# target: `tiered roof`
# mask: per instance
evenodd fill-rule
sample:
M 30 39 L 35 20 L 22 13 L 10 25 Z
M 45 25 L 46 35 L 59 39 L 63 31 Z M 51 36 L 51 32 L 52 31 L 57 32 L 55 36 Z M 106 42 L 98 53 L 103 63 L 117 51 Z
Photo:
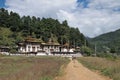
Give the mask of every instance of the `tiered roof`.
M 61 45 L 57 42 L 55 42 L 50 38 L 48 42 L 46 43 L 42 43 L 42 45 L 49 45 L 47 46 L 53 45 L 57 46 Z
M 29 38 L 28 36 L 25 40 L 25 42 L 32 42 L 36 43 L 40 43 L 44 42 L 40 39 L 33 38 L 29 36 Z

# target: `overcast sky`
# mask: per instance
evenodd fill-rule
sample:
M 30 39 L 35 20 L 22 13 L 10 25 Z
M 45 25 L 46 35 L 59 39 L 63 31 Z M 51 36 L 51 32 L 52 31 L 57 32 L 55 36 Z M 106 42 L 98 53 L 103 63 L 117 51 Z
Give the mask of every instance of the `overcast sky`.
M 47 17 L 45 18 L 51 17 L 59 20 L 60 21 L 67 20 L 69 24 L 69 26 L 74 27 L 78 27 L 81 32 L 86 36 L 90 37 L 94 37 L 107 32 L 113 31 L 119 29 L 120 29 L 120 0 L 6 0 L 2 0 L 4 2 L 0 4 L 5 6 L 1 6 L 4 7 L 10 11 L 14 11 L 18 13 L 22 16 L 23 15 L 27 15 L 39 17 Z M 0 2 L 2 1 L 0 0 Z

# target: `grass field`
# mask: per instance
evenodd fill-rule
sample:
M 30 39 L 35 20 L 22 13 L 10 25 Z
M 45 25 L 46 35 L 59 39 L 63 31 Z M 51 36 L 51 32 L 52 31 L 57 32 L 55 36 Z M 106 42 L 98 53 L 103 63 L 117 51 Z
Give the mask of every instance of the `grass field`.
M 97 70 L 101 72 L 103 74 L 107 76 L 108 76 L 114 80 L 120 80 L 120 59 L 113 60 L 104 58 L 92 57 L 82 57 L 78 59 L 82 64 L 89 68 L 93 70 Z
M 59 72 L 62 65 L 64 64 L 64 65 L 68 63 L 70 61 L 66 58 L 54 57 L 24 57 L 6 56 L 8 57 L 3 56 L 5 57 L 0 57 L 0 80 L 53 80 L 54 77 L 60 74 L 59 73 Z

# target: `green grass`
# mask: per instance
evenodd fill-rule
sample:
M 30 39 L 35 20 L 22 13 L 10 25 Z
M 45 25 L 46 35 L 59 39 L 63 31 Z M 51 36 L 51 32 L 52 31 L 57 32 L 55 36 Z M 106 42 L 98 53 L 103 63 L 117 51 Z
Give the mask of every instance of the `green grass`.
M 0 57 L 0 80 L 53 80 L 54 78 L 55 77 L 59 75 L 60 70 L 61 66 L 66 64 L 70 61 L 66 58 L 56 57 L 28 57 L 12 56 L 2 56 L 4 57 Z
M 82 57 L 78 59 L 82 64 L 89 68 L 93 70 L 98 70 L 99 71 L 104 75 L 108 76 L 114 80 L 120 80 L 120 59 L 112 60 L 104 58 L 92 57 Z

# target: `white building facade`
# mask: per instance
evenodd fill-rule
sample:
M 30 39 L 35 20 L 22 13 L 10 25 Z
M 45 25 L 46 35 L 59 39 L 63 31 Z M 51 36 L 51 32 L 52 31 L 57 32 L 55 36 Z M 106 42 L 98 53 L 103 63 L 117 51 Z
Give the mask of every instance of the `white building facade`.
M 23 42 L 25 43 L 20 43 L 23 45 L 19 45 L 18 53 L 19 52 L 37 52 L 41 50 L 42 50 L 41 47 L 40 43 L 36 42 Z
M 52 42 L 44 43 L 38 41 L 32 40 L 25 40 L 25 41 L 18 44 L 19 48 L 18 47 L 18 52 L 23 53 L 27 53 L 31 52 L 42 53 L 40 54 L 44 53 L 50 55 L 51 55 L 51 52 L 60 52 L 60 45 L 61 44 Z
M 56 43 L 44 43 L 43 45 L 42 43 L 43 51 L 46 51 L 46 53 L 51 54 L 51 52 L 60 52 L 60 44 Z

